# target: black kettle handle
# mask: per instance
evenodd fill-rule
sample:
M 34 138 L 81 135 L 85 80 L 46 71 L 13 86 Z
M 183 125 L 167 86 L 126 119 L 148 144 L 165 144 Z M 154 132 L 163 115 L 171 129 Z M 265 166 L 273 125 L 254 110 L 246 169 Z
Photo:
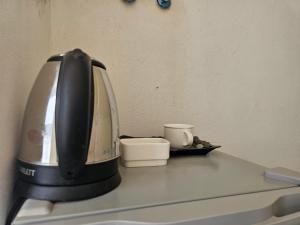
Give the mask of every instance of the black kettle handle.
M 58 162 L 61 174 L 65 179 L 72 179 L 77 178 L 85 165 L 87 158 L 93 118 L 93 81 L 91 60 L 90 57 L 79 49 L 76 49 L 65 54 L 61 63 L 58 79 L 56 96 L 55 119 L 56 143 L 58 159 Z

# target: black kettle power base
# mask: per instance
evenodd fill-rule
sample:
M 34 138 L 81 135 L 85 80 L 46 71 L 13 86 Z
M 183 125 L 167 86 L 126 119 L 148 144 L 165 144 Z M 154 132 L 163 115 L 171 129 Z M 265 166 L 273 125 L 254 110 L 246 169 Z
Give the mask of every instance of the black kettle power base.
M 115 188 L 119 185 L 121 181 L 121 177 L 118 171 L 114 175 L 110 177 L 100 181 L 87 184 L 80 185 L 64 186 L 47 186 L 34 184 L 24 181 L 20 179 L 17 180 L 14 189 L 14 199 L 6 219 L 5 225 L 11 225 L 12 222 L 25 201 L 26 199 L 30 199 L 47 200 L 53 202 L 62 202 L 82 200 L 96 197 L 107 193 Z
M 59 166 L 44 166 L 31 164 L 18 160 L 17 167 L 19 172 L 15 187 L 16 196 L 17 195 L 21 197 L 42 200 L 46 200 L 54 202 L 61 202 L 83 200 L 99 196 L 112 190 L 120 184 L 121 178 L 118 168 L 118 158 L 115 159 L 95 164 L 86 165 L 79 176 L 73 179 L 65 179 L 61 174 Z
M 16 190 L 18 193 L 18 195 L 26 198 L 42 200 L 46 200 L 54 202 L 61 202 L 82 200 L 96 197 L 107 193 L 117 187 L 121 183 L 121 178 L 119 172 L 114 175 L 104 180 L 88 184 L 67 186 L 48 186 L 33 184 L 22 180 L 18 180 L 16 184 Z

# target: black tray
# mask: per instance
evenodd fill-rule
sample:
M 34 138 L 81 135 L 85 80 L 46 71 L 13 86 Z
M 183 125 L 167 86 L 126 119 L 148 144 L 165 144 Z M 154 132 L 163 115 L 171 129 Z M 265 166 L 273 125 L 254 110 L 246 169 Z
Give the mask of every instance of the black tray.
M 206 155 L 210 152 L 216 149 L 222 147 L 220 146 L 213 146 L 215 145 L 208 147 L 199 147 L 201 148 L 193 147 L 183 148 L 177 149 L 171 148 L 170 151 L 170 156 L 172 157 L 177 156 L 194 155 Z

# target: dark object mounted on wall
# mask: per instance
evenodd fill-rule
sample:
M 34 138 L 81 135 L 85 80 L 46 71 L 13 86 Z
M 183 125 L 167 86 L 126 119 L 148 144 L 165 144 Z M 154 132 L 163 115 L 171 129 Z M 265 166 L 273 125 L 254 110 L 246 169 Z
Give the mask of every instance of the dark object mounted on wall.
M 135 2 L 135 0 L 122 0 L 127 3 L 131 3 Z
M 156 0 L 159 7 L 163 9 L 167 9 L 170 8 L 171 4 L 171 0 Z M 124 2 L 130 4 L 136 1 L 134 0 L 123 0 Z
M 166 9 L 170 8 L 171 4 L 171 0 L 157 0 L 158 5 L 162 8 L 165 9 Z

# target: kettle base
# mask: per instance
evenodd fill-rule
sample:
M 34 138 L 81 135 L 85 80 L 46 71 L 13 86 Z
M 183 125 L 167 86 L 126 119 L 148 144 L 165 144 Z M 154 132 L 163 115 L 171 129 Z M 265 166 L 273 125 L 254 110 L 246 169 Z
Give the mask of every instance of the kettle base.
M 121 182 L 121 178 L 119 172 L 118 172 L 107 179 L 92 183 L 80 185 L 64 186 L 48 186 L 40 185 L 29 183 L 20 179 L 17 182 L 15 187 L 18 192 L 19 196 L 26 198 L 36 199 L 41 200 L 46 200 L 56 202 L 61 202 L 82 200 L 91 198 L 99 196 L 104 194 L 112 190 L 118 186 Z

